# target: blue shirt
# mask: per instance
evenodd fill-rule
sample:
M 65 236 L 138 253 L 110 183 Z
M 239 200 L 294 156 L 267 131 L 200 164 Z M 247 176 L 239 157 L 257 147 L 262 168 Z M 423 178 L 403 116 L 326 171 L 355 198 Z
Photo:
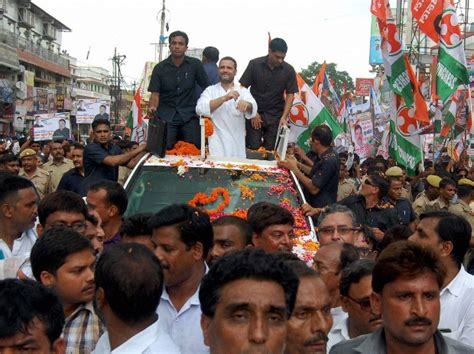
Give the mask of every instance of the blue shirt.
M 81 194 L 84 195 L 92 184 L 101 180 L 108 180 L 117 182 L 118 178 L 118 166 L 108 166 L 103 163 L 104 159 L 109 156 L 114 156 L 122 154 L 122 150 L 116 145 L 111 142 L 106 145 L 102 145 L 98 143 L 94 142 L 87 145 L 84 149 L 84 167 L 85 177 L 81 184 Z
M 84 180 L 84 176 L 75 168 L 72 169 L 65 173 L 61 179 L 57 189 L 58 191 L 63 190 L 71 191 L 75 193 L 80 194 L 80 186 L 83 180 Z
M 339 159 L 337 153 L 331 148 L 329 148 L 322 153 L 314 163 L 313 167 L 310 174 L 313 185 L 320 189 L 316 195 L 307 194 L 307 198 L 310 205 L 317 208 L 321 208 L 334 203 L 337 201 L 337 193 L 339 182 Z

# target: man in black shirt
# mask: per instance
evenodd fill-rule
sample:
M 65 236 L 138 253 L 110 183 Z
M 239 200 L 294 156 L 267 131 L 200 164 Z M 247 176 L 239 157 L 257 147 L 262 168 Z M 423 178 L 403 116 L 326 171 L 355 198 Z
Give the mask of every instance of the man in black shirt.
M 80 194 L 80 186 L 84 178 L 84 167 L 83 160 L 84 146 L 79 143 L 75 143 L 73 147 L 72 156 L 71 158 L 74 164 L 74 168 L 65 173 L 62 177 L 60 181 L 57 189 L 58 191 L 63 190 L 71 191 Z
M 188 47 L 188 37 L 185 32 L 175 31 L 169 37 L 171 54 L 168 58 L 157 64 L 154 68 L 148 89 L 151 93 L 148 109 L 148 115 L 157 119 L 162 120 L 167 122 L 167 149 L 171 149 L 177 141 L 181 139 L 200 147 L 200 127 L 198 117 L 196 116 L 195 109 L 197 101 L 196 92 L 196 83 L 200 85 L 204 90 L 208 85 L 208 79 L 202 63 L 197 59 L 186 56 L 185 53 Z
M 293 101 L 294 95 L 298 90 L 295 71 L 292 66 L 284 61 L 287 50 L 287 44 L 282 38 L 274 38 L 269 45 L 268 55 L 251 60 L 241 78 L 240 83 L 245 87 L 250 87 L 250 92 L 257 102 L 258 108 L 258 114 L 252 119 L 246 121 L 246 146 L 250 149 L 256 150 L 262 146 L 262 138 L 265 149 L 270 150 L 274 149 L 279 125 L 286 125 L 288 121 L 288 117 Z
M 321 208 L 336 202 L 339 177 L 339 159 L 337 154 L 331 146 L 333 140 L 332 133 L 329 127 L 325 125 L 319 125 L 312 130 L 310 143 L 311 148 L 318 156 L 313 165 L 308 178 L 300 169 L 301 164 L 292 156 L 287 156 L 286 161 L 279 160 L 277 164 L 281 167 L 287 168 L 293 172 L 304 188 L 309 204 L 316 208 Z

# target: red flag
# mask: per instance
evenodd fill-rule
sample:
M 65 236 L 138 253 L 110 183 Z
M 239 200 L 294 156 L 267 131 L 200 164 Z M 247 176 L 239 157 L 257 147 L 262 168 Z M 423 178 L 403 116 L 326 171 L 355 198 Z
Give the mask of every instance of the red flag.
M 385 0 L 372 0 L 371 3 L 371 13 L 377 18 L 381 20 L 385 21 L 386 17 L 386 7 Z
M 406 68 L 411 82 L 414 98 L 415 118 L 420 121 L 425 122 L 430 122 L 426 104 L 425 100 L 420 90 L 416 76 L 409 61 L 407 54 L 404 54 L 404 59 Z
M 436 43 L 439 41 L 439 34 L 436 30 L 435 24 L 439 22 L 443 9 L 443 0 L 413 0 L 411 4 L 411 8 L 412 16 L 416 21 L 420 30 Z
M 324 80 L 325 73 L 326 67 L 326 63 L 324 60 L 324 63 L 323 63 L 312 87 L 312 91 L 316 94 L 315 95 L 319 97 L 320 95 L 320 85 L 322 85 Z

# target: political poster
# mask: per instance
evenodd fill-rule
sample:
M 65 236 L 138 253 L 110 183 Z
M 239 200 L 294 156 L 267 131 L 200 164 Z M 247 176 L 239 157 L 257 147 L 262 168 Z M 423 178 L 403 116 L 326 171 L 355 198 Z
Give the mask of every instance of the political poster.
M 26 115 L 27 111 L 25 107 L 17 106 L 15 110 L 13 122 L 13 125 L 15 129 L 15 131 L 19 132 L 23 132 L 25 125 Z
M 373 125 L 370 112 L 364 112 L 356 115 L 356 119 L 352 127 L 351 133 L 352 135 L 352 140 L 355 146 L 354 152 L 362 159 L 366 159 L 372 155 L 373 145 Z
M 36 88 L 36 86 L 33 90 L 34 97 L 33 106 L 33 110 L 36 112 L 47 112 L 48 110 L 48 89 L 42 88 Z
M 95 118 L 101 118 L 110 119 L 110 105 L 108 101 L 98 101 L 94 99 L 79 99 L 76 103 L 76 120 L 77 124 L 91 124 Z
M 34 116 L 33 134 L 35 141 L 54 140 L 71 139 L 71 133 L 70 116 L 68 111 L 63 113 L 56 113 L 38 114 Z
M 371 18 L 371 30 L 370 41 L 369 64 L 372 65 L 376 65 L 383 64 L 383 60 L 381 46 L 381 38 L 376 19 L 376 17 L 372 15 Z

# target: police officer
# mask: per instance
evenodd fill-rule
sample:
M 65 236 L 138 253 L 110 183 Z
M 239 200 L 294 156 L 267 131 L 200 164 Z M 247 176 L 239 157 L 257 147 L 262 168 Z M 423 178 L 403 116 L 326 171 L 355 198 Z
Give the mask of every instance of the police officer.
M 20 159 L 22 166 L 20 170 L 19 175 L 28 179 L 33 183 L 37 191 L 40 198 L 41 199 L 48 193 L 52 192 L 52 188 L 51 177 L 49 173 L 41 168 L 37 167 L 37 155 L 34 149 L 27 148 L 20 153 Z
M 405 225 L 409 226 L 412 231 L 416 230 L 415 229 L 415 223 L 416 215 L 409 200 L 402 197 L 402 181 L 396 177 L 392 177 L 388 179 L 389 181 L 389 188 L 388 193 L 386 198 L 389 203 L 393 205 L 396 210 L 399 223 Z
M 452 205 L 452 201 L 457 191 L 457 186 L 455 182 L 451 179 L 447 177 L 442 178 L 439 184 L 439 195 L 436 199 L 432 201 L 427 204 L 426 211 L 439 211 L 443 210 L 448 211 L 449 207 Z
M 449 211 L 460 216 L 464 217 L 470 224 L 474 233 L 474 211 L 471 209 L 470 204 L 474 199 L 474 181 L 466 178 L 463 178 L 458 181 L 458 189 L 457 193 L 458 197 L 458 202 L 449 206 Z
M 406 180 L 405 173 L 403 169 L 397 166 L 395 166 L 388 168 L 385 172 L 385 176 L 390 179 L 395 178 L 401 181 L 402 182 L 401 197 L 409 200 L 412 201 L 411 190 L 410 184 L 406 182 Z
M 321 208 L 334 203 L 337 201 L 337 195 L 339 180 L 339 159 L 337 153 L 331 146 L 333 140 L 332 133 L 329 127 L 325 125 L 318 125 L 312 130 L 310 142 L 312 151 L 318 155 L 308 178 L 299 168 L 297 160 L 293 156 L 289 156 L 284 160 L 278 160 L 278 166 L 286 168 L 292 171 L 303 186 L 309 203 L 313 208 Z
M 412 205 L 413 208 L 418 219 L 422 213 L 426 211 L 428 203 L 436 199 L 439 195 L 439 185 L 442 178 L 436 175 L 428 175 L 425 180 L 425 191 L 418 194 L 415 200 Z

